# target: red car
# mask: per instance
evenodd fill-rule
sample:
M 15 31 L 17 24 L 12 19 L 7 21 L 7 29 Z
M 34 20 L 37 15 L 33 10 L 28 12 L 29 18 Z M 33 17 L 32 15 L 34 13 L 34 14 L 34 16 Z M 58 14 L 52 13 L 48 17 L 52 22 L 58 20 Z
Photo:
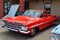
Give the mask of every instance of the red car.
M 24 14 L 20 16 L 10 17 L 9 17 L 2 19 L 3 21 L 3 26 L 1 26 L 9 30 L 19 32 L 25 34 L 29 34 L 30 36 L 34 36 L 36 33 L 36 28 L 40 29 L 41 30 L 42 30 L 51 25 L 54 24 L 55 20 L 56 22 L 56 16 L 49 14 L 45 11 L 41 10 L 43 11 L 35 10 L 27 10 Z

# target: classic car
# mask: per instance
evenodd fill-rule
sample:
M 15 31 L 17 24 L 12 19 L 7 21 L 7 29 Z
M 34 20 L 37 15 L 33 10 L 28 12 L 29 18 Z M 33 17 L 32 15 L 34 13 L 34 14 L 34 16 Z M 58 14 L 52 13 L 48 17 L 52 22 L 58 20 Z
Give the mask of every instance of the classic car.
M 12 17 L 3 18 L 2 21 L 3 21 L 2 24 L 4 26 L 1 26 L 9 30 L 19 32 L 25 34 L 29 34 L 30 36 L 34 36 L 36 33 L 36 28 L 39 28 L 37 29 L 42 30 L 51 25 L 55 23 L 56 19 L 56 16 L 52 15 L 47 13 L 47 11 L 41 10 L 26 10 L 24 14 L 18 16 Z
M 60 40 L 60 24 L 59 24 L 51 31 L 50 36 L 50 40 Z

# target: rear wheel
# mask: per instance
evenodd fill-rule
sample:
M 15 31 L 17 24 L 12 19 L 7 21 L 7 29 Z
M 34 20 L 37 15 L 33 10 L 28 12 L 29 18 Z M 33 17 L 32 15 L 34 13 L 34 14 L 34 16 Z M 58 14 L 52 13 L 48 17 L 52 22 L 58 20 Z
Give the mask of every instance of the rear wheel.
M 36 35 L 36 28 L 34 28 L 30 30 L 30 32 L 29 36 L 32 37 Z

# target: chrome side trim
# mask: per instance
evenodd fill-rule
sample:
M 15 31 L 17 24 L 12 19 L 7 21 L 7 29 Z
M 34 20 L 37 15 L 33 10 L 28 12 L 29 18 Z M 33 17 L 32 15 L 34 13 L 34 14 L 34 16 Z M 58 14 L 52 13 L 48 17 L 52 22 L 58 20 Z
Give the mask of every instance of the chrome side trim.
M 30 28 L 41 25 L 51 21 L 53 20 L 49 20 L 49 21 L 44 22 L 31 26 Z

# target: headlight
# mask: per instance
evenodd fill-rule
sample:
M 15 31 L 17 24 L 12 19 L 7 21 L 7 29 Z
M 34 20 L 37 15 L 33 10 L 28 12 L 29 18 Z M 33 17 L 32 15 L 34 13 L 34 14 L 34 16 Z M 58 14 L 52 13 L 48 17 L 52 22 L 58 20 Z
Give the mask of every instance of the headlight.
M 27 27 L 25 26 L 20 26 L 20 29 L 24 31 L 27 31 Z
M 5 22 L 2 22 L 2 25 L 5 25 Z
M 23 26 L 20 28 L 25 31 L 27 30 L 27 27 Z
M 59 37 L 59 35 L 55 34 L 52 33 L 51 36 L 51 38 L 49 39 L 54 40 L 60 40 Z

